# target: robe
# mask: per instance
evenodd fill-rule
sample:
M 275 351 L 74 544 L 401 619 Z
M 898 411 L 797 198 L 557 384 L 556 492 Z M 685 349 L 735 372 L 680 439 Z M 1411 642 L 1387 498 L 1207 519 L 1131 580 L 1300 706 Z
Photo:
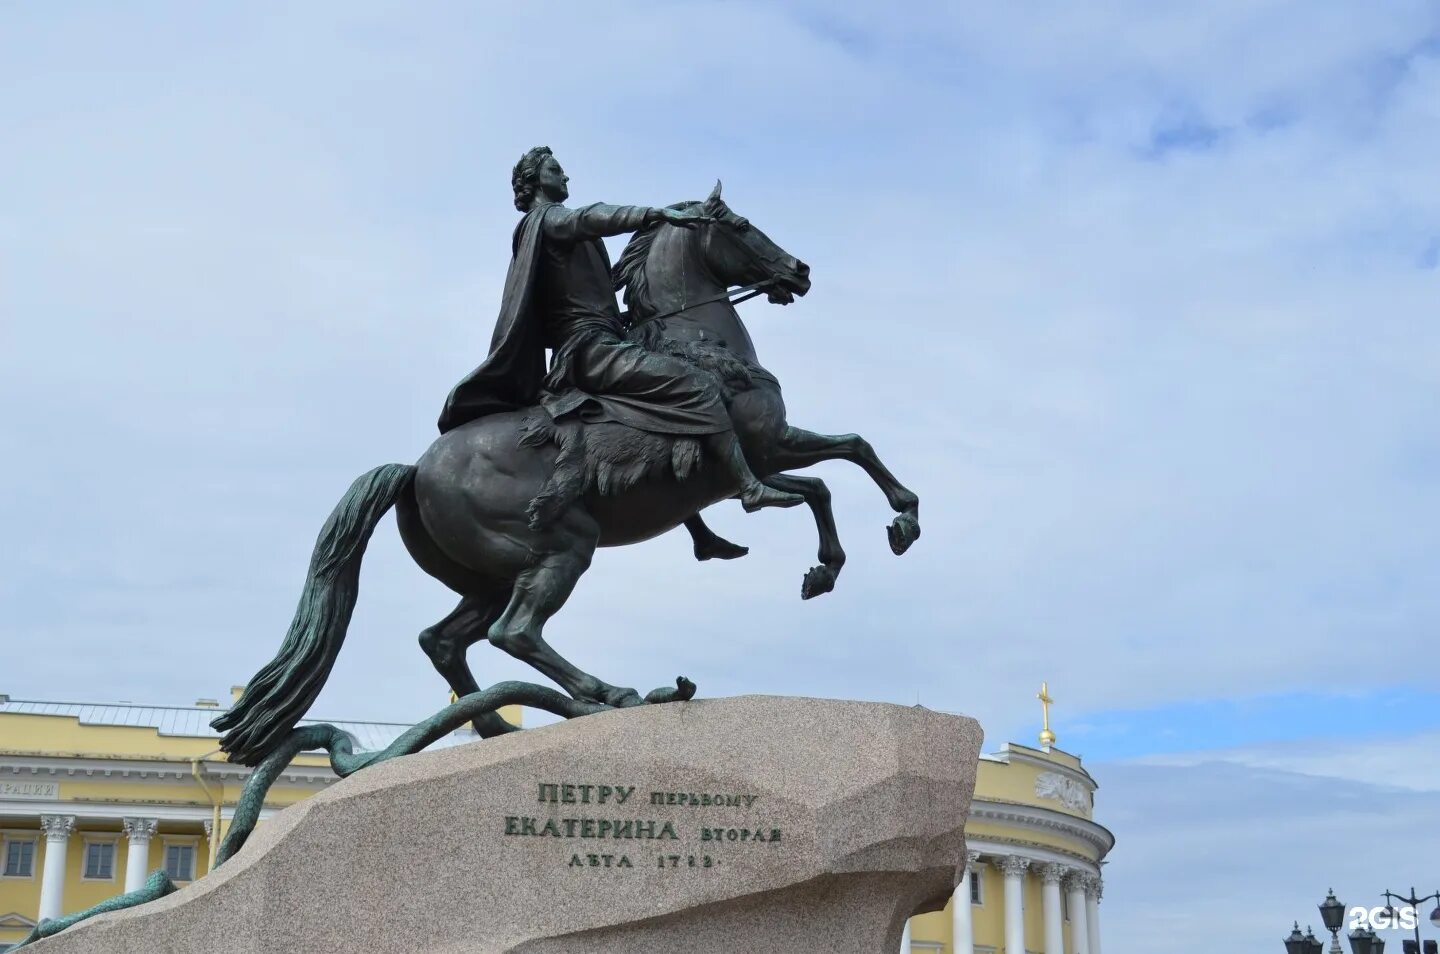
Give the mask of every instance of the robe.
M 728 430 L 731 425 L 716 381 L 708 374 L 675 357 L 651 352 L 625 339 L 609 276 L 609 260 L 600 237 L 628 233 L 644 225 L 647 208 L 598 204 L 574 210 L 548 203 L 528 212 L 517 227 L 499 315 L 487 360 L 453 389 L 438 422 L 442 433 L 484 416 L 542 403 L 555 418 L 577 411 L 586 421 L 614 421 L 656 433 L 700 435 Z M 547 347 L 555 349 L 555 359 L 547 376 L 544 355 Z

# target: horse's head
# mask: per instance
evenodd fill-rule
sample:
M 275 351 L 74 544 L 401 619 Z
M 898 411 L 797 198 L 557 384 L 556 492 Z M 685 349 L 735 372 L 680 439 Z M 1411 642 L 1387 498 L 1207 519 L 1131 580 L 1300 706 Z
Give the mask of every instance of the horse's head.
M 698 207 L 711 221 L 699 227 L 702 253 L 706 265 L 715 277 L 727 285 L 745 285 L 769 281 L 775 282 L 768 293 L 771 301 L 784 304 L 806 294 L 810 288 L 809 267 L 770 239 L 765 233 L 729 208 L 721 196 L 721 184 L 717 181 L 713 191 Z
M 664 223 L 636 232 L 613 267 L 612 275 L 617 289 L 624 287 L 624 303 L 642 318 L 673 306 L 678 307 L 731 286 L 771 283 L 767 291 L 771 301 L 784 304 L 810 290 L 809 267 L 775 243 L 724 203 L 719 182 L 706 201 L 678 203 L 669 208 L 703 213 L 704 218 L 693 227 L 683 228 Z

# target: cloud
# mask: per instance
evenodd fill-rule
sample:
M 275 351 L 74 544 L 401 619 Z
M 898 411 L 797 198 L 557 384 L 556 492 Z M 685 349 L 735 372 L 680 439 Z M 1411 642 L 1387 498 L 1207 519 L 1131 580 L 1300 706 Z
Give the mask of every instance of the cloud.
M 567 159 L 577 200 L 660 202 L 699 195 L 720 175 L 734 206 L 814 266 L 815 292 L 789 309 L 746 306 L 762 359 L 782 379 L 793 422 L 819 431 L 860 431 L 923 497 L 924 539 L 901 561 L 884 548 L 885 503 L 853 467 L 824 465 L 850 558 L 836 593 L 802 605 L 798 580 L 813 560 L 814 532 L 803 511 L 746 518 L 722 506 L 712 522 L 754 551 L 735 565 L 693 564 L 679 534 L 601 556 L 549 633 L 555 646 L 609 679 L 648 688 L 685 671 L 708 693 L 767 691 L 925 702 L 1009 727 L 1033 720 L 1033 684 L 1048 677 L 1065 714 L 1324 684 L 1415 685 L 1424 673 L 1369 661 L 1423 654 L 1436 621 L 1440 344 L 1432 321 L 1436 272 L 1416 267 L 1440 230 L 1440 189 L 1433 174 L 1440 82 L 1432 5 L 1396 2 L 1382 17 L 1346 4 L 1098 5 L 968 9 L 688 3 L 550 7 L 542 42 L 529 9 L 365 3 L 237 13 L 190 7 L 60 17 L 39 7 L 17 15 L 3 41 L 0 101 L 18 144 L 0 159 L 10 198 L 0 226 L 4 262 L 0 445 L 13 463 L 0 478 L 0 594 L 7 643 L 40 649 L 7 660 L 4 689 L 16 695 L 186 699 L 244 680 L 279 644 L 318 524 L 356 473 L 422 452 L 445 390 L 482 356 L 507 255 L 510 163 L 529 144 L 548 141 Z M 445 696 L 414 635 L 449 610 L 449 595 L 413 569 L 387 524 L 368 556 L 355 625 L 320 707 L 339 717 L 418 718 Z M 482 683 L 525 670 L 482 645 L 471 654 Z M 1191 145 L 1146 158 L 1157 135 Z
M 0 408 L 0 689 L 18 697 L 188 701 L 245 680 L 279 646 L 318 526 L 352 478 L 376 464 L 420 455 L 446 390 L 483 355 L 509 251 L 509 166 L 525 147 L 547 141 L 565 158 L 576 200 L 658 203 L 702 195 L 719 176 L 734 207 L 813 266 L 814 292 L 786 310 L 751 303 L 744 310 L 763 362 L 783 380 L 792 422 L 815 430 L 862 433 L 923 499 L 924 538 L 899 561 L 884 546 L 888 508 L 864 476 L 845 463 L 821 466 L 850 558 L 835 593 L 802 605 L 797 585 L 814 558 L 814 531 L 805 512 L 706 515 L 753 554 L 732 564 L 694 563 L 681 533 L 601 555 L 546 636 L 581 666 L 642 691 L 686 672 L 707 693 L 770 692 L 914 702 L 980 716 L 992 744 L 1033 732 L 1035 688 L 1049 679 L 1062 744 L 1115 715 L 1343 688 L 1361 694 L 1428 690 L 1440 606 L 1440 330 L 1433 321 L 1440 228 L 1440 10 L 1423 0 L 1150 4 L 1119 0 L 1081 5 L 651 3 L 515 5 L 336 3 L 232 11 L 212 6 L 15 8 L 0 39 L 0 110 L 10 134 L 0 161 Z M 1437 854 L 1433 730 L 1277 742 L 1235 716 L 1211 732 L 1196 718 L 1183 741 L 1149 735 L 1131 750 L 1149 763 L 1096 762 L 1101 820 L 1118 834 L 1102 908 L 1107 952 L 1276 944 L 1332 884 L 1348 902 L 1426 875 L 1415 862 Z M 370 546 L 351 635 L 314 714 L 328 718 L 418 719 L 443 704 L 447 690 L 414 641 L 453 599 L 414 568 L 387 520 Z M 483 644 L 470 653 L 481 684 L 534 674 Z
M 1373 755 L 1389 752 L 1389 745 L 1375 745 L 1376 739 L 1399 739 L 1418 752 L 1427 734 L 1440 730 L 1440 694 L 1428 689 L 1387 688 L 1379 690 L 1337 688 L 1186 700 L 1145 708 L 1090 711 L 1065 718 L 1060 743 L 1065 750 L 1092 760 L 1104 761 L 1151 756 L 1172 760 L 1165 764 L 1186 764 L 1219 752 L 1244 763 L 1304 771 L 1290 762 L 1240 760 L 1241 753 L 1292 758 L 1298 753 L 1312 751 L 1320 738 L 1327 754 L 1346 748 Z M 991 726 L 1025 736 L 1029 733 L 1014 726 Z
M 1101 912 L 1105 950 L 1122 954 L 1166 947 L 1195 951 L 1219 947 L 1278 948 L 1294 920 L 1324 933 L 1316 907 L 1331 887 L 1346 905 L 1378 906 L 1384 890 L 1407 890 L 1416 881 L 1422 894 L 1434 887 L 1423 881 L 1440 842 L 1440 796 L 1431 762 L 1434 736 L 1378 745 L 1368 765 L 1357 764 L 1353 747 L 1327 745 L 1323 738 L 1293 750 L 1293 760 L 1276 751 L 1272 768 L 1256 757 L 1218 752 L 1180 764 L 1098 764 L 1090 767 L 1102 784 L 1096 815 L 1116 834 L 1117 845 L 1104 869 L 1105 889 Z M 1396 779 L 1423 781 L 1408 791 Z
M 1326 779 L 1350 781 L 1382 789 L 1440 793 L 1440 767 L 1433 758 L 1433 753 L 1440 749 L 1440 732 L 1430 731 L 1395 737 L 1338 740 L 1333 738 L 1315 737 L 1293 742 L 1245 746 L 1198 753 L 1155 754 L 1135 760 L 1135 764 L 1196 767 L 1217 761 L 1255 769 L 1268 769 Z

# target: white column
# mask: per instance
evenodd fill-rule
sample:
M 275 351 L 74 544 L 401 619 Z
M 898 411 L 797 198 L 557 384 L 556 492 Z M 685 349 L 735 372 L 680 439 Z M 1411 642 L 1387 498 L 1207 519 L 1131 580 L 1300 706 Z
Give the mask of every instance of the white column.
M 999 858 L 994 863 L 1004 876 L 1004 898 L 1005 954 L 1025 954 L 1024 934 L 1023 877 L 1030 863 L 1027 859 L 1012 855 Z
M 910 954 L 911 950 L 911 929 L 909 917 L 907 918 L 902 932 L 902 936 L 900 946 L 900 954 Z
M 1044 954 L 1064 954 L 1063 935 L 1063 918 L 1060 883 L 1069 870 L 1066 866 L 1047 862 L 1041 869 L 1042 879 L 1042 900 L 1044 931 Z
M 37 920 L 41 921 L 61 915 L 65 883 L 68 841 L 75 824 L 75 816 L 69 816 L 41 814 L 41 824 L 46 836 L 46 853 L 44 862 Z
M 1085 908 L 1089 947 L 1088 954 L 1100 954 L 1101 947 L 1098 917 L 1098 905 L 1103 892 L 1103 885 L 1101 877 L 1097 875 L 1091 875 L 1086 882 L 1086 903 Z
M 971 891 L 972 878 L 979 876 L 979 872 L 973 870 L 980 857 L 979 852 L 968 852 L 963 876 L 952 898 L 952 916 L 953 954 L 974 954 Z
M 142 887 L 146 879 L 149 857 L 150 844 L 158 826 L 158 820 L 154 818 L 128 817 L 122 819 L 123 827 L 128 840 L 124 887 L 126 894 Z
M 1085 880 L 1089 875 L 1079 871 L 1073 871 L 1066 880 L 1068 891 L 1068 910 L 1070 918 L 1071 954 L 1089 954 L 1088 950 L 1089 934 L 1087 926 L 1085 899 Z

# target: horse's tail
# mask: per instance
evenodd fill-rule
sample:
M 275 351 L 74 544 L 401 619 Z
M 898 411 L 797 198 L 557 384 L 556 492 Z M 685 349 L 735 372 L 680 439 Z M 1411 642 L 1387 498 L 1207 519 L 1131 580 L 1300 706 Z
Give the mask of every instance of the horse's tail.
M 210 724 L 224 734 L 219 745 L 233 763 L 255 766 L 293 729 L 320 692 L 339 654 L 357 598 L 359 570 L 366 545 L 381 517 L 395 504 L 414 476 L 414 466 L 387 463 L 359 477 L 340 500 L 319 533 L 295 616 L 278 654 L 253 677 L 234 706 Z

